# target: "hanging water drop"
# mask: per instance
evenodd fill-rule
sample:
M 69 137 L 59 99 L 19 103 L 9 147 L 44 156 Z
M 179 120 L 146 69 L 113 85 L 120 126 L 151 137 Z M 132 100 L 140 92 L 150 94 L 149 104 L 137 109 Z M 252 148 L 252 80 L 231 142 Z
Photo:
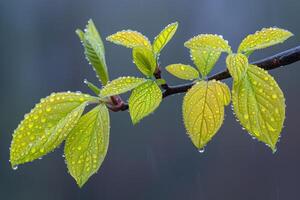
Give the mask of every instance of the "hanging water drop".
M 204 153 L 205 149 L 204 147 L 199 149 L 198 148 L 199 153 Z

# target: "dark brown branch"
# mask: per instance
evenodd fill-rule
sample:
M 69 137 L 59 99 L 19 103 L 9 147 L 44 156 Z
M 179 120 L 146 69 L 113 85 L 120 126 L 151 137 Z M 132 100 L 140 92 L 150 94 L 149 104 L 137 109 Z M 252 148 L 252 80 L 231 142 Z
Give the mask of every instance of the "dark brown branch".
M 278 68 L 282 66 L 286 66 L 290 64 L 294 63 L 300 60 L 300 46 L 296 47 L 277 54 L 258 61 L 251 63 L 252 64 L 262 68 L 266 70 L 270 70 Z M 175 94 L 187 92 L 194 84 L 195 83 L 189 83 L 189 84 L 170 86 L 166 85 L 165 89 L 163 93 L 163 98 Z M 227 69 L 214 75 L 208 78 L 208 80 L 223 80 L 231 77 Z M 116 112 L 119 111 L 123 111 L 128 109 L 128 105 L 122 101 L 122 105 L 117 105 L 116 107 L 110 108 L 111 110 Z M 159 78 L 161 78 L 160 71 L 159 72 Z

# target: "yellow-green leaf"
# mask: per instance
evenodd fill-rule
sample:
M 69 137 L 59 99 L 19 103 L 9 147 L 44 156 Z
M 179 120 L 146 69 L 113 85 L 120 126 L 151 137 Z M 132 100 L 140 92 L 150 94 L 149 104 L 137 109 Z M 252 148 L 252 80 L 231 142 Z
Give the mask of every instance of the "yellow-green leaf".
M 148 81 L 139 86 L 133 90 L 128 102 L 129 104 L 129 110 L 130 114 L 133 124 L 134 124 L 138 123 L 141 119 L 145 117 L 154 111 L 159 105 L 162 99 L 162 93 L 160 89 L 157 84 L 153 81 L 152 80 L 148 80 Z
M 153 44 L 153 50 L 155 54 L 159 54 L 160 52 L 164 47 L 172 38 L 176 31 L 178 26 L 178 22 L 177 22 L 170 24 L 163 29 L 155 38 Z
M 99 105 L 80 118 L 76 126 L 72 130 L 66 140 L 65 149 L 65 156 L 67 165 L 70 173 L 74 178 L 79 186 L 82 187 L 90 177 L 97 172 L 101 165 L 106 155 L 109 143 L 109 135 L 110 123 L 108 110 L 104 104 Z
M 125 30 L 118 32 L 107 37 L 106 40 L 107 40 L 116 44 L 124 46 L 128 48 L 141 47 L 145 47 L 149 49 L 153 49 L 152 48 L 151 44 L 147 37 L 140 33 L 136 31 L 128 30 Z
M 166 70 L 173 75 L 181 79 L 187 80 L 191 80 L 199 78 L 199 74 L 197 70 L 191 66 L 190 65 L 180 64 L 171 64 L 166 67 Z
M 79 93 L 73 93 L 69 92 L 67 93 L 54 93 L 40 101 L 30 113 L 25 115 L 25 119 L 18 126 L 14 133 L 10 151 L 10 161 L 13 166 L 34 160 L 52 151 L 67 137 L 69 133 L 76 124 L 88 102 L 97 101 L 95 97 Z
M 234 111 L 242 126 L 254 137 L 268 145 L 274 153 L 276 150 L 276 144 L 280 136 L 285 116 L 285 101 L 283 93 L 274 79 L 268 72 L 254 65 L 249 65 L 246 74 L 243 79 L 236 84 L 233 84 L 232 99 Z
M 184 98 L 183 105 L 183 118 L 186 130 L 192 141 L 195 146 L 200 150 L 204 148 L 205 146 L 217 132 L 221 126 L 224 118 L 224 105 L 229 101 L 219 97 L 223 96 L 228 96 L 228 94 L 222 95 L 218 93 L 222 92 L 219 87 L 224 87 L 220 82 L 213 80 L 208 82 L 204 81 L 197 82 L 187 93 Z M 227 93 L 229 91 L 224 91 Z
M 229 104 L 231 100 L 231 94 L 230 90 L 226 84 L 219 81 L 217 81 L 217 84 L 213 84 L 214 88 L 215 87 L 214 91 L 217 91 L 217 95 L 218 95 L 221 101 L 223 101 L 224 105 L 229 105 Z
M 85 33 L 78 29 L 76 32 L 80 39 L 83 45 L 85 50 L 85 54 L 87 59 L 92 66 L 103 85 L 104 85 L 108 82 L 109 78 L 108 72 L 105 59 L 105 51 L 103 43 L 101 38 L 92 20 L 89 20 L 85 30 Z
M 184 43 L 184 46 L 190 49 L 202 49 L 211 51 L 215 51 L 231 53 L 231 48 L 228 43 L 228 41 L 223 39 L 223 37 L 219 35 L 207 34 L 201 34 L 199 35 L 194 37 Z
M 227 56 L 226 61 L 227 68 L 229 71 L 234 80 L 234 83 L 238 83 L 241 79 L 242 80 L 245 75 L 249 64 L 248 62 L 248 58 L 244 55 L 240 53 L 236 54 L 232 54 Z
M 133 60 L 135 64 L 142 73 L 147 76 L 152 76 L 156 68 L 156 60 L 153 52 L 147 48 L 141 47 L 135 47 L 137 48 L 133 48 Z
M 238 49 L 239 54 L 240 53 L 246 53 L 247 55 L 251 54 L 254 50 L 261 49 L 283 42 L 294 34 L 286 30 L 278 28 L 264 28 L 261 30 L 256 32 L 256 33 L 248 35 L 241 43 Z
M 100 96 L 103 97 L 111 96 L 119 94 L 124 93 L 133 89 L 145 82 L 148 79 L 141 78 L 131 77 L 127 76 L 129 77 L 120 77 L 110 82 L 104 87 L 103 88 L 100 93 Z
M 191 49 L 190 52 L 191 58 L 199 70 L 203 77 L 206 77 L 210 72 L 215 65 L 219 58 L 221 54 L 221 52 L 207 49 Z

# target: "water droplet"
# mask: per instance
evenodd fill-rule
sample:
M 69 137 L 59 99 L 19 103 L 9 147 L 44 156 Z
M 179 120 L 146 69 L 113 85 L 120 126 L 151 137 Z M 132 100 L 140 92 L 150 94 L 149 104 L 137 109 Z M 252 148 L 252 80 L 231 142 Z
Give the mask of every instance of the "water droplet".
M 205 149 L 206 148 L 202 148 L 198 149 L 199 153 L 204 153 Z
M 13 170 L 17 170 L 18 169 L 18 165 L 16 165 L 12 167 Z

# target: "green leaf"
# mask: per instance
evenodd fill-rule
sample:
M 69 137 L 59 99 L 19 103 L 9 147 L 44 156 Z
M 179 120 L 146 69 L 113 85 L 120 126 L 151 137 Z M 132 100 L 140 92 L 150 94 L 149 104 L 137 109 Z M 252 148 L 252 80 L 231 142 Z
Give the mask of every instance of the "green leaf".
M 254 65 L 249 65 L 246 74 L 237 84 L 233 84 L 232 99 L 234 111 L 242 126 L 254 137 L 268 145 L 274 153 L 276 150 L 276 144 L 279 138 L 282 129 L 285 116 L 285 101 L 283 93 L 274 79 L 268 72 Z
M 219 51 L 200 49 L 191 49 L 190 52 L 191 58 L 204 78 L 205 77 L 206 77 L 211 71 L 215 65 L 219 58 L 221 54 L 221 52 Z
M 248 62 L 248 58 L 244 55 L 240 53 L 236 54 L 232 54 L 228 56 L 227 55 L 226 62 L 227 68 L 229 71 L 234 80 L 234 84 L 238 83 L 239 82 L 243 79 L 246 74 L 247 69 L 249 64 Z
M 225 87 L 222 83 L 218 81 L 213 80 L 208 82 L 204 81 L 197 82 L 187 93 L 184 98 L 183 105 L 183 118 L 186 130 L 192 141 L 195 146 L 201 151 L 216 133 L 222 125 L 224 117 L 224 105 L 228 102 L 224 98 L 220 98 L 228 95 L 228 91 L 224 90 L 226 94 L 218 94 L 223 91 L 219 89 Z
M 107 37 L 106 40 L 114 43 L 118 45 L 121 45 L 127 47 L 127 48 L 142 47 L 150 49 L 152 49 L 151 43 L 150 42 L 147 37 L 140 33 L 136 31 L 128 30 L 125 30 L 118 32 Z
M 89 20 L 85 30 L 85 33 L 78 29 L 76 32 L 83 45 L 85 50 L 84 52 L 87 59 L 92 66 L 103 85 L 104 85 L 108 82 L 109 78 L 108 72 L 105 59 L 105 51 L 103 43 L 99 34 L 92 20 Z
M 133 60 L 135 64 L 142 73 L 147 76 L 150 77 L 152 76 L 156 68 L 156 62 L 154 54 L 152 51 L 146 48 L 140 47 L 135 47 L 137 48 L 133 48 Z
M 248 55 L 249 55 L 255 50 L 266 48 L 273 45 L 284 42 L 287 39 L 293 35 L 292 33 L 286 30 L 278 28 L 265 28 L 253 34 L 248 35 L 241 43 L 238 49 L 239 54 L 240 53 L 244 53 Z
M 166 80 L 164 79 L 155 79 L 156 84 L 160 86 L 166 84 Z
M 160 53 L 160 52 L 164 47 L 172 38 L 174 35 L 176 31 L 178 26 L 178 22 L 176 22 L 171 24 L 170 24 L 163 29 L 155 38 L 153 44 L 153 50 L 156 55 Z
M 102 97 L 104 97 L 116 95 L 123 93 L 124 93 L 133 89 L 147 81 L 147 79 L 141 78 L 131 77 L 127 76 L 129 77 L 120 77 L 110 82 L 101 90 L 100 95 Z
M 181 79 L 187 80 L 191 80 L 199 78 L 199 74 L 197 70 L 191 66 L 190 65 L 180 64 L 171 64 L 166 67 L 166 70 L 173 75 Z
M 130 114 L 133 124 L 134 124 L 138 123 L 141 119 L 145 117 L 154 111 L 159 105 L 162 99 L 162 93 L 160 89 L 157 84 L 153 81 L 152 80 L 148 80 L 148 81 L 139 86 L 133 90 L 128 102 L 129 104 L 129 110 Z
M 87 86 L 89 88 L 98 96 L 100 94 L 100 90 L 97 86 L 85 79 L 84 82 Z
M 25 119 L 20 123 L 18 127 L 14 132 L 10 152 L 10 161 L 13 166 L 31 161 L 41 157 L 56 148 L 67 137 L 69 133 L 76 124 L 88 102 L 93 102 L 97 101 L 97 98 L 84 94 L 67 92 L 65 93 L 54 93 L 40 101 L 30 113 L 25 115 Z
M 228 41 L 223 39 L 223 37 L 219 35 L 207 34 L 201 34 L 199 35 L 194 37 L 184 43 L 184 46 L 190 49 L 200 49 L 210 51 L 214 51 L 231 53 L 231 48 L 228 43 Z
M 96 173 L 100 167 L 106 155 L 109 144 L 109 135 L 110 123 L 108 110 L 104 104 L 99 105 L 81 117 L 76 126 L 72 130 L 66 140 L 65 149 L 65 156 L 67 165 L 70 173 L 74 178 L 79 186 L 82 187 L 92 175 Z

